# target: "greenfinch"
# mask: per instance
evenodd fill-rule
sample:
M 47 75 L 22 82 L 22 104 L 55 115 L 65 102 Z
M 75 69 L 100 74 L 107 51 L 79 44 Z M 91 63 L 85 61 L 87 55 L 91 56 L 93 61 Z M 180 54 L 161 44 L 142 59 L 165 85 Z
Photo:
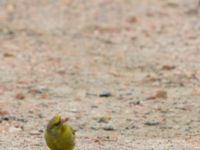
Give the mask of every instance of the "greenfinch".
M 45 139 L 48 146 L 51 150 L 74 150 L 75 144 L 75 131 L 66 123 L 68 119 L 61 119 L 61 116 L 59 115 L 55 115 L 49 122 L 46 129 L 45 134 Z

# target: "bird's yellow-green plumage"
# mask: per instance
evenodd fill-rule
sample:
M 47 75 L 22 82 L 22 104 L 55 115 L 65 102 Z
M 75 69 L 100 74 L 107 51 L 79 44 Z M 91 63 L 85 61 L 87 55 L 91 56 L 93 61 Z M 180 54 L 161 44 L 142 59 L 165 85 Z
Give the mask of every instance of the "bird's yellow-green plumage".
M 51 150 L 74 150 L 75 142 L 75 134 L 74 130 L 67 124 L 63 122 L 66 122 L 66 120 L 62 120 L 60 115 L 55 115 L 49 122 L 46 129 L 45 134 L 45 139 L 48 146 Z

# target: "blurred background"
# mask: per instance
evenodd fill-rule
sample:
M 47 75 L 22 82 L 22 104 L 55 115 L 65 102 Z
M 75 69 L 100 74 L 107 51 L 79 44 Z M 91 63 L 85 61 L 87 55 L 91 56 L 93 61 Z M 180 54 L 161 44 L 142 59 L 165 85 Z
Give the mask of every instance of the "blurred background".
M 48 120 L 57 113 L 70 118 L 70 123 L 77 131 L 76 150 L 136 150 L 153 149 L 195 150 L 200 147 L 200 83 L 199 79 L 200 71 L 200 13 L 199 2 L 195 0 L 101 0 L 89 0 L 85 1 L 79 0 L 0 0 L 0 150 L 47 150 L 43 135 Z

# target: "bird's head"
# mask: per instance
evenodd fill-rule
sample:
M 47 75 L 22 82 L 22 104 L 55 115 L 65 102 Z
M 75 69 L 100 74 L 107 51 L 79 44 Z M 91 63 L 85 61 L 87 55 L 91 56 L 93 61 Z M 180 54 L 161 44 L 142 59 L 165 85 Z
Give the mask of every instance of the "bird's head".
M 47 130 L 49 130 L 49 131 L 53 129 L 56 129 L 60 127 L 67 121 L 68 121 L 68 118 L 64 119 L 61 118 L 61 115 L 58 115 L 58 114 L 54 116 L 49 122 L 47 126 Z

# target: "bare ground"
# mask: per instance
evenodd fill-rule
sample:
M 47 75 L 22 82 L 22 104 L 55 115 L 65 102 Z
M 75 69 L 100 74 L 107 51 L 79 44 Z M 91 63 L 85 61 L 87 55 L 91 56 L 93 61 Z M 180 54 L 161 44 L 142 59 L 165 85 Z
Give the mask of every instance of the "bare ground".
M 59 113 L 70 118 L 70 123 L 77 131 L 76 150 L 83 150 L 196 150 L 200 149 L 200 38 L 200 16 L 196 0 L 177 0 L 89 0 L 85 1 L 77 0 L 16 0 L 0 0 L 0 135 L 0 150 L 48 150 L 44 140 L 43 133 L 48 120 L 55 114 Z

